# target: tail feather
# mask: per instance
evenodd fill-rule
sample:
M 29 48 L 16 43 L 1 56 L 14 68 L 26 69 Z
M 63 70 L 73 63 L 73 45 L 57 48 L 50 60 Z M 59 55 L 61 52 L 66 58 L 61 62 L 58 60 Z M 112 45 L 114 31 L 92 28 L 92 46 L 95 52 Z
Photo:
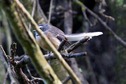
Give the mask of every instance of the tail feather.
M 104 33 L 100 32 L 88 32 L 90 33 L 85 33 L 77 34 L 65 35 L 65 37 L 66 37 L 68 41 L 78 41 L 84 39 L 86 37 L 93 38 L 91 37 L 102 35 Z

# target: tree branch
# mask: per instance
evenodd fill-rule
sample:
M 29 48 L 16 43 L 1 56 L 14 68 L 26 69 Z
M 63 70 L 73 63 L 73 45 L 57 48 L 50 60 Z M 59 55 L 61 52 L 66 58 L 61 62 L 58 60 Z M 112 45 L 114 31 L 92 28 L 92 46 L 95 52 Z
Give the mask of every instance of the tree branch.
M 87 10 L 87 12 L 88 12 L 94 17 L 97 19 L 98 19 L 99 22 L 111 33 L 120 44 L 126 48 L 126 42 L 117 35 L 105 22 L 97 15 L 87 7 L 80 1 L 78 0 L 73 0 L 84 9 L 86 9 L 83 11 Z M 82 4 L 81 5 L 79 4 L 78 3 L 78 2 Z
M 56 49 L 48 39 L 45 35 L 38 27 L 38 26 L 34 20 L 28 12 L 24 7 L 18 0 L 14 0 L 14 1 L 20 9 L 26 16 L 30 21 L 34 27 L 40 35 L 42 39 L 42 43 L 43 41 L 52 51 L 56 56 L 57 58 L 68 72 L 73 79 L 77 84 L 81 84 L 81 82 L 78 77 L 77 77 L 73 71 L 65 61 L 58 51 Z
M 0 46 L 0 56 L 6 69 L 7 69 L 7 74 L 8 72 L 11 82 L 11 84 L 15 83 L 18 84 L 19 84 L 19 83 L 13 75 L 10 65 L 8 61 L 9 61 L 8 57 L 5 52 L 1 44 Z
M 18 17 L 18 12 L 16 10 L 17 6 L 14 5 L 16 5 L 15 3 L 8 0 L 4 0 L 2 4 L 3 8 L 6 12 L 7 15 L 14 27 L 12 27 L 13 30 L 20 43 L 21 43 L 26 53 L 29 54 L 30 57 L 37 70 L 41 76 L 43 76 L 47 83 L 56 84 L 61 84 L 61 82 L 57 77 L 54 72 L 51 68 L 49 64 L 48 64 L 43 55 L 32 34 L 29 30 L 24 28 L 24 26 L 23 26 L 19 16 Z
M 50 0 L 50 5 L 48 18 L 48 24 L 50 24 L 52 12 L 53 4 L 53 0 Z

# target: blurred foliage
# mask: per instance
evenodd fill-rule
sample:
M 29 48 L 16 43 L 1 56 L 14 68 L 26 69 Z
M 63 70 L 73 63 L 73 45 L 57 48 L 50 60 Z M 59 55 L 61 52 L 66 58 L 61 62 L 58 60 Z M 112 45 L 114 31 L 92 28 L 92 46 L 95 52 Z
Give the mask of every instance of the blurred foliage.
M 2 61 L 0 59 L 0 84 L 3 84 L 4 79 L 5 75 L 5 71 Z
M 126 41 L 125 34 L 126 36 L 126 29 L 125 31 L 126 27 L 126 1 L 124 0 L 111 0 L 109 5 L 111 8 L 112 12 L 112 16 L 114 16 L 117 26 L 116 24 L 116 32 L 120 37 Z M 126 51 L 125 53 L 126 49 L 125 48 L 118 44 L 117 47 L 116 51 L 117 49 L 117 54 L 116 59 L 117 57 L 116 72 L 116 76 L 117 84 L 126 84 L 126 55 L 125 57 L 126 53 Z
M 2 61 L 1 57 L 0 59 L 0 84 L 3 84 L 4 79 L 5 75 L 5 69 L 3 64 L 4 64 Z M 4 33 L 2 21 L 3 17 L 2 19 L 1 10 L 0 12 L 0 46 L 2 43 L 2 39 L 5 33 Z
M 122 6 L 124 1 L 125 0 L 115 0 L 116 4 L 116 6 Z

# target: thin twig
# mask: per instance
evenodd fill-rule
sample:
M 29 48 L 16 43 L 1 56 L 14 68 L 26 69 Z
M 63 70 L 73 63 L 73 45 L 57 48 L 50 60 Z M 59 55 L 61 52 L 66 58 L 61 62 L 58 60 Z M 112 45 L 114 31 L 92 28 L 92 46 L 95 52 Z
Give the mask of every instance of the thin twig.
M 31 16 L 34 17 L 36 7 L 37 3 L 36 5 L 36 0 L 33 1 L 33 6 Z
M 7 60 L 9 60 L 9 58 L 5 52 L 1 44 L 0 47 L 3 53 L 3 56 L 6 56 L 4 58 Z
M 91 27 L 93 25 L 90 20 L 89 20 L 87 16 L 86 11 L 82 10 L 83 15 L 85 19 L 85 21 L 87 21 Z
M 32 78 L 31 82 L 34 81 L 40 81 L 38 82 L 42 81 L 43 83 L 41 84 L 46 84 L 46 81 L 41 78 L 33 77 L 33 80 Z M 35 84 L 36 84 L 36 83 L 35 82 Z
M 32 82 L 31 80 L 31 84 L 35 84 L 35 81 L 33 80 L 34 78 L 31 73 L 29 69 L 27 64 L 26 63 L 26 68 L 28 73 L 31 78 Z
M 82 57 L 87 55 L 87 52 L 80 52 L 82 53 L 78 53 L 66 54 L 60 54 L 64 57 L 62 58 L 75 58 Z M 48 60 L 49 59 L 56 59 L 55 55 L 53 54 L 47 54 L 43 56 Z
M 85 38 L 73 44 L 69 47 L 66 49 L 68 53 L 79 47 L 80 45 L 86 42 L 91 38 L 88 37 L 86 38 Z
M 50 5 L 48 18 L 48 24 L 50 24 L 52 12 L 53 4 L 53 0 L 50 0 Z
M 16 83 L 16 84 L 19 84 L 13 76 L 12 72 L 10 67 L 10 64 L 7 63 L 7 61 L 10 59 L 7 59 L 7 61 L 6 61 L 5 57 L 8 58 L 7 55 L 5 52 L 1 44 L 0 47 L 1 50 L 0 50 L 0 56 L 6 69 L 7 69 L 7 72 L 8 72 L 12 84 L 15 84 Z M 4 57 L 4 56 L 6 56 Z
M 30 59 L 28 55 L 22 55 L 20 59 L 20 57 L 15 57 L 15 61 L 19 61 L 17 63 L 18 66 L 25 64 L 24 65 L 29 63 L 30 61 Z M 60 54 L 64 57 L 62 58 L 75 58 L 87 56 L 87 52 L 82 52 L 78 53 L 66 54 L 62 53 L 64 54 Z M 45 54 L 44 57 L 48 60 L 52 59 L 56 59 L 55 55 L 52 53 L 48 54 Z
M 34 17 L 36 6 L 37 5 L 36 0 L 33 1 L 33 6 L 31 14 L 32 17 Z M 31 23 L 29 23 L 29 29 L 31 29 Z
M 115 21 L 115 18 L 114 18 L 103 13 L 98 13 L 108 19 L 110 19 L 114 21 Z

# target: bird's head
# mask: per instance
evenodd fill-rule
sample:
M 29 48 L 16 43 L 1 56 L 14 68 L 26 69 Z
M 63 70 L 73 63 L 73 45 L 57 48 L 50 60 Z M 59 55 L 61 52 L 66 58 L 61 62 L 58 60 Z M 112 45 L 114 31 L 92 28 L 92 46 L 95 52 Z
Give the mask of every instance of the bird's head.
M 40 24 L 38 25 L 39 27 L 43 32 L 49 29 L 49 25 L 47 24 Z

